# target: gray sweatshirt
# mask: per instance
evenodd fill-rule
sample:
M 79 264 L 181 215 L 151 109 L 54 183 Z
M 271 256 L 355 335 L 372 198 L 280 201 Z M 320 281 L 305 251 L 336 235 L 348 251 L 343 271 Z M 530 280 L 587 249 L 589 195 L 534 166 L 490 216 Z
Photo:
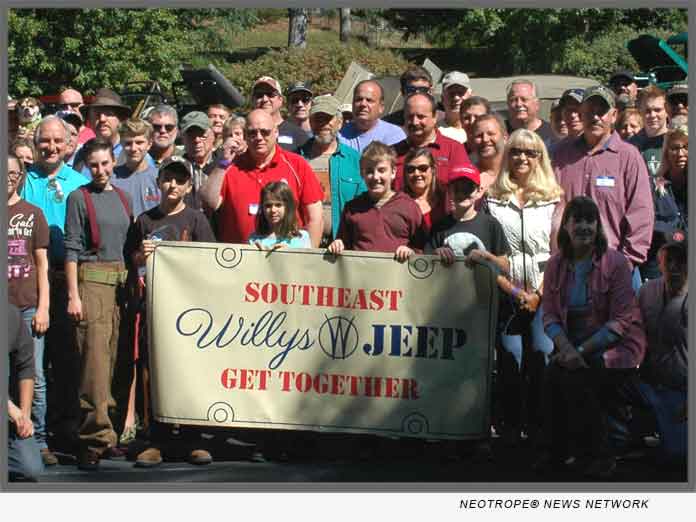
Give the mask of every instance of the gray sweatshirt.
M 102 191 L 98 192 L 94 190 L 91 184 L 86 186 L 90 192 L 100 233 L 100 246 L 96 255 L 92 250 L 90 226 L 84 196 L 81 190 L 75 190 L 68 196 L 65 232 L 65 239 L 66 261 L 96 262 L 95 261 L 105 262 L 124 261 L 123 251 L 127 233 L 132 219 L 127 215 L 121 200 L 115 190 Z M 129 209 L 132 209 L 132 200 L 127 193 L 126 198 L 129 204 Z

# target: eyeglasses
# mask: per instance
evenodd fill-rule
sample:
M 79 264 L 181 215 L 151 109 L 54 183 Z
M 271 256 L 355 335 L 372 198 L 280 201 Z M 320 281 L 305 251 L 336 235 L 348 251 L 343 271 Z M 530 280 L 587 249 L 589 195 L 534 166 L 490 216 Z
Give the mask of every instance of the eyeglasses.
M 55 178 L 51 178 L 47 183 L 47 187 L 49 191 L 54 191 L 53 197 L 55 201 L 59 203 L 63 201 L 64 197 L 64 192 L 63 194 L 62 188 L 59 182 Z
M 8 178 L 11 179 L 18 179 L 22 176 L 22 172 L 20 171 L 9 170 L 7 174 Z
M 248 128 L 244 131 L 246 136 L 253 137 L 257 136 L 259 134 L 264 138 L 268 138 L 271 134 L 272 133 L 272 129 L 266 129 L 262 128 L 258 129 L 250 129 Z
M 428 164 L 420 164 L 418 165 L 406 165 L 404 169 L 405 173 L 407 174 L 411 174 L 417 171 L 421 173 L 425 173 L 432 167 Z
M 404 89 L 405 93 L 408 95 L 416 93 L 421 93 L 425 94 L 429 93 L 430 87 L 424 86 L 406 86 Z
M 669 147 L 669 151 L 674 153 L 678 153 L 682 150 L 688 152 L 688 144 L 685 145 L 681 144 L 674 144 Z
M 173 131 L 176 127 L 176 125 L 172 124 L 152 124 L 153 129 L 157 132 L 158 132 L 164 129 L 165 131 L 169 133 Z
M 258 91 L 252 93 L 253 98 L 261 98 L 265 96 L 269 98 L 270 99 L 280 96 L 280 95 L 281 94 L 276 91 Z
M 291 104 L 293 105 L 301 102 L 301 103 L 305 105 L 309 104 L 312 100 L 312 96 L 298 96 L 300 97 L 295 97 L 290 100 Z
M 64 103 L 59 105 L 59 108 L 63 110 L 68 110 L 66 109 L 71 108 L 78 109 L 82 104 L 82 102 L 74 102 L 72 103 Z
M 514 148 L 510 148 L 510 156 L 520 156 L 523 154 L 528 158 L 536 158 L 540 155 L 540 151 L 535 150 L 531 149 L 524 149 L 518 148 L 512 147 Z

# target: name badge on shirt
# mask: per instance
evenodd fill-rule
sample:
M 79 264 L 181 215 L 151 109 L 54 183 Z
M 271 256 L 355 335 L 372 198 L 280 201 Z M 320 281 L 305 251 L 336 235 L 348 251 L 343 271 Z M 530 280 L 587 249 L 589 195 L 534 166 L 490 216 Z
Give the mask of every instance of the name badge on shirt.
M 250 203 L 248 209 L 249 215 L 257 215 L 259 207 L 260 206 L 256 203 Z
M 596 178 L 596 186 L 599 187 L 606 187 L 611 188 L 615 187 L 615 178 L 611 176 L 600 176 Z
M 293 139 L 292 136 L 282 135 L 281 134 L 278 138 L 278 143 L 288 144 L 292 144 L 293 143 Z

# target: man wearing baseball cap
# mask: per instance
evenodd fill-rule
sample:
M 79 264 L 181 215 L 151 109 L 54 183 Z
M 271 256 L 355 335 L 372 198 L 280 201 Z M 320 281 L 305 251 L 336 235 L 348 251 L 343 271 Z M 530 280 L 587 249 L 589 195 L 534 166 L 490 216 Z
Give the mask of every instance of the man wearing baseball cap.
M 273 122 L 278 129 L 278 137 L 277 142 L 279 146 L 288 151 L 295 152 L 306 143 L 309 137 L 305 131 L 292 122 L 282 119 L 281 110 L 285 99 L 282 93 L 282 89 L 280 83 L 275 78 L 268 76 L 262 76 L 255 81 L 252 88 L 252 102 L 254 109 L 262 109 L 271 115 Z
M 616 119 L 615 94 L 608 88 L 600 85 L 586 89 L 580 108 L 584 129 L 582 135 L 576 138 L 569 138 L 559 143 L 554 152 L 553 163 L 557 179 L 564 192 L 562 206 L 577 196 L 583 195 L 591 198 L 597 203 L 609 247 L 621 251 L 634 268 L 634 289 L 639 289 L 641 282 L 638 267 L 646 260 L 651 241 L 654 222 L 654 209 L 648 173 L 639 151 L 632 145 L 623 141 L 620 136 L 613 128 Z M 558 230 L 558 221 L 553 229 Z M 561 213 L 556 214 L 559 221 Z
M 153 253 L 159 240 L 176 241 L 215 242 L 215 238 L 208 221 L 202 213 L 187 206 L 186 199 L 192 189 L 193 164 L 179 155 L 172 155 L 162 161 L 157 176 L 157 183 L 162 196 L 158 205 L 139 215 L 129 233 L 127 242 L 124 248 L 125 254 L 139 270 L 144 270 L 147 258 Z M 211 463 L 213 458 L 201 436 L 201 430 L 195 426 L 179 425 L 179 434 L 176 438 L 172 434 L 173 425 L 161 423 L 152 419 L 150 423 L 150 434 L 148 445 L 136 455 L 135 466 L 147 468 L 158 466 L 165 459 L 183 453 L 190 464 L 203 465 Z M 149 360 L 149 348 L 146 335 L 139 335 L 139 353 L 140 363 L 138 368 L 141 374 L 138 378 L 139 382 L 149 382 L 150 367 Z M 130 306 L 131 324 L 135 325 L 135 310 L 141 306 Z M 147 319 L 142 315 L 137 324 L 141 325 Z M 144 394 L 144 400 L 149 402 L 149 394 Z
M 310 111 L 309 120 L 313 136 L 298 152 L 308 161 L 322 188 L 324 195 L 322 203 L 323 217 L 322 245 L 328 245 L 336 236 L 342 211 L 345 204 L 367 189 L 360 174 L 360 155 L 357 151 L 338 141 L 337 136 L 343 122 L 340 103 L 333 95 L 323 95 L 314 98 Z
M 288 102 L 288 121 L 298 126 L 311 137 L 312 133 L 311 126 L 309 120 L 312 103 L 313 93 L 307 82 L 296 82 L 289 87 L 287 92 Z
M 635 105 L 638 91 L 638 87 L 634 75 L 630 70 L 617 70 L 609 79 L 608 84 L 612 91 L 613 90 L 616 96 L 627 95 L 629 99 L 629 104 Z
M 461 143 L 467 142 L 467 135 L 460 118 L 461 103 L 472 95 L 471 83 L 467 74 L 457 71 L 451 71 L 444 76 L 442 82 L 442 104 L 444 108 L 444 118 L 438 124 L 439 131 L 444 135 Z
M 564 91 L 559 101 L 562 118 L 567 126 L 569 136 L 578 137 L 583 133 L 583 125 L 580 113 L 580 108 L 584 95 L 585 90 L 580 88 L 575 88 Z
M 214 168 L 213 151 L 215 136 L 207 115 L 200 111 L 191 111 L 182 118 L 180 125 L 185 151 L 184 158 L 190 162 L 193 168 L 192 189 L 186 199 L 186 204 L 191 208 L 198 210 L 204 210 L 199 194 L 201 187 Z
M 688 84 L 684 83 L 676 84 L 667 91 L 667 109 L 670 119 L 674 118 L 676 116 L 683 116 L 688 118 Z
M 440 256 L 446 265 L 452 264 L 455 256 L 466 256 L 466 261 L 487 261 L 492 263 L 502 272 L 507 273 L 509 269 L 508 256 L 512 253 L 500 222 L 488 213 L 477 211 L 475 205 L 480 185 L 480 173 L 474 165 L 459 165 L 449 170 L 447 189 L 447 199 L 453 203 L 451 213 L 433 227 L 430 243 L 426 247 L 425 253 L 432 253 Z

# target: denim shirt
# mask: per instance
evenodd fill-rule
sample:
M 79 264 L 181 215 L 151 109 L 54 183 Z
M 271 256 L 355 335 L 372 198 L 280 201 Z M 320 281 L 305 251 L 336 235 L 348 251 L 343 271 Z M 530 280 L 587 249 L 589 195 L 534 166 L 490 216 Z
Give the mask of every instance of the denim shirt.
M 621 337 L 619 341 L 606 350 L 603 356 L 607 368 L 635 368 L 642 362 L 646 350 L 647 342 L 636 297 L 631 285 L 632 271 L 626 257 L 616 250 L 610 248 L 600 257 L 593 257 L 593 266 L 588 276 L 588 300 L 592 303 L 588 331 L 597 331 L 605 327 Z M 569 260 L 558 253 L 550 258 L 545 271 L 542 301 L 544 326 L 547 331 L 555 323 L 559 324 L 566 332 L 569 301 L 569 292 L 574 287 L 575 273 Z
M 332 237 L 336 237 L 341 218 L 341 214 L 345 204 L 367 190 L 366 186 L 360 174 L 360 154 L 350 147 L 339 142 L 336 150 L 329 160 L 329 166 L 331 190 Z M 312 138 L 298 151 L 306 160 L 310 157 L 314 138 Z

